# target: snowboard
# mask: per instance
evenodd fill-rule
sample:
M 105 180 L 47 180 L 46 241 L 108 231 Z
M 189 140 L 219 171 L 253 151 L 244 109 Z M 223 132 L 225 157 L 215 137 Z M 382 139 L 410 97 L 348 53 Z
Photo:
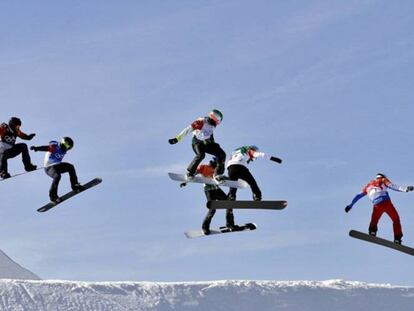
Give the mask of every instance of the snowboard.
M 257 228 L 256 224 L 252 223 L 245 223 L 247 224 L 239 225 L 239 229 L 231 231 L 225 226 L 219 227 L 219 229 L 211 229 L 209 235 L 205 235 L 203 231 L 201 230 L 193 230 L 185 232 L 185 236 L 188 238 L 196 238 L 225 233 L 230 233 L 246 231 L 251 231 L 256 229 Z
M 284 209 L 288 205 L 287 201 L 244 201 L 218 200 L 213 201 L 208 201 L 206 206 L 210 209 L 259 209 L 276 210 L 280 210 Z
M 42 167 L 39 167 L 32 171 L 28 171 L 22 172 L 12 175 L 8 178 L 2 179 L 4 178 L 0 178 L 0 182 L 3 181 L 5 181 L 15 177 L 27 174 L 33 172 L 46 168 L 45 166 L 40 166 Z
M 248 185 L 246 181 L 240 180 L 234 181 L 226 179 L 222 182 L 218 182 L 212 178 L 208 178 L 203 176 L 197 175 L 192 179 L 191 180 L 187 179 L 186 175 L 184 174 L 172 173 L 168 173 L 169 176 L 172 180 L 181 182 L 190 183 L 198 183 L 222 186 L 233 188 L 246 188 Z
M 67 193 L 60 197 L 60 201 L 56 203 L 54 202 L 50 202 L 47 204 L 36 210 L 39 212 L 45 212 L 56 206 L 78 194 L 87 190 L 101 183 L 103 179 L 99 178 L 96 178 L 83 185 L 86 189 L 79 191 L 73 191 L 73 190 Z
M 369 235 L 369 234 L 354 230 L 352 230 L 348 233 L 351 237 L 370 242 L 390 248 L 394 249 L 407 254 L 414 256 L 414 248 L 411 248 L 404 245 L 400 245 L 388 240 L 373 236 Z

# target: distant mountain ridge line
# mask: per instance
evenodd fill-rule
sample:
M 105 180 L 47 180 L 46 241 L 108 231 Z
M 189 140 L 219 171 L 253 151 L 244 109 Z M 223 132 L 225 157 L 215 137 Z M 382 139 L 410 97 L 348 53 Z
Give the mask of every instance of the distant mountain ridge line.
M 111 311 L 115 310 L 128 311 L 233 311 L 283 311 L 387 311 L 391 310 L 406 311 L 412 311 L 414 303 L 414 287 L 367 283 L 354 281 L 335 280 L 317 281 L 295 281 L 229 280 L 186 282 L 82 282 L 59 280 L 0 280 L 0 310 L 16 310 L 33 311 L 44 310 Z
M 341 289 L 364 288 L 410 289 L 414 289 L 414 286 L 400 285 L 394 285 L 387 283 L 373 283 L 358 281 L 348 281 L 341 279 L 330 279 L 321 281 L 303 280 L 284 280 L 280 281 L 276 280 L 253 280 L 237 279 L 223 280 L 201 281 L 175 281 L 167 282 L 145 281 L 79 281 L 54 279 L 46 280 L 32 280 L 0 279 L 0 283 L 4 281 L 6 282 L 42 284 L 56 284 L 101 285 L 118 285 L 122 284 L 127 285 L 157 286 L 198 285 L 218 286 L 239 285 L 270 285 L 284 287 L 297 287 L 301 286 L 321 288 Z

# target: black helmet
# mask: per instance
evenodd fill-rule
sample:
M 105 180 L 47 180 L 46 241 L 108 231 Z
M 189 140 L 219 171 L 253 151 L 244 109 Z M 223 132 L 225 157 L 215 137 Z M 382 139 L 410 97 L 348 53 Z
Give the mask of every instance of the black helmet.
M 21 126 L 22 123 L 20 119 L 16 117 L 11 117 L 8 124 L 9 124 L 10 127 L 14 129 L 15 128 L 18 126 Z
M 63 137 L 60 143 L 60 145 L 64 147 L 67 150 L 69 150 L 73 148 L 74 144 L 73 140 L 69 137 Z
M 213 157 L 212 160 L 209 161 L 209 165 L 214 168 L 216 168 L 218 164 L 217 159 L 216 157 Z

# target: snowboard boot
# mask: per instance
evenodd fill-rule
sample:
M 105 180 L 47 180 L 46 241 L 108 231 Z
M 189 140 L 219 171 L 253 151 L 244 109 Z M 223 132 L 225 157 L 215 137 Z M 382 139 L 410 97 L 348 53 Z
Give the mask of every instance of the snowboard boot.
M 225 181 L 225 177 L 222 175 L 214 175 L 213 178 L 218 184 L 223 184 Z
M 30 163 L 29 165 L 25 166 L 25 171 L 28 172 L 33 171 L 37 169 L 37 166 Z
M 205 235 L 209 235 L 211 232 L 209 226 L 210 225 L 207 225 L 203 224 L 202 226 L 202 230 Z
M 235 231 L 240 230 L 240 227 L 234 223 L 234 215 L 232 211 L 228 210 L 226 214 L 226 227 L 231 231 Z
M 225 171 L 225 167 L 224 162 L 222 163 L 218 163 L 217 167 L 216 167 L 214 175 L 223 175 Z
M 186 178 L 186 179 L 190 181 L 194 179 L 195 175 L 194 173 L 188 172 L 187 171 Z
M 395 238 L 394 241 L 395 244 L 401 245 L 402 243 L 402 239 L 400 238 Z
M 210 224 L 215 213 L 215 210 L 209 210 L 209 211 L 203 221 L 202 226 L 202 230 L 205 235 L 209 235 L 211 233 L 210 228 Z
M 85 187 L 79 183 L 78 183 L 74 185 L 73 184 L 72 189 L 73 191 L 77 192 L 77 193 L 82 191 L 85 190 Z
M 261 201 L 262 199 L 261 195 L 259 195 L 253 194 L 253 200 L 256 201 Z
M 50 201 L 53 203 L 57 204 L 61 202 L 61 198 L 59 196 L 55 195 L 50 195 Z
M 8 172 L 4 171 L 0 172 L 0 178 L 5 179 L 10 178 L 11 176 Z
M 377 237 L 376 236 L 377 232 L 375 231 L 371 231 L 370 229 L 369 234 L 371 236 Z
M 395 236 L 394 239 L 394 243 L 400 245 L 402 244 L 402 235 L 398 235 L 400 236 Z
M 236 200 L 236 196 L 229 193 L 227 196 L 227 200 L 231 201 L 235 201 Z
M 235 232 L 233 231 L 241 231 L 241 227 L 238 225 L 233 224 L 233 225 L 228 226 L 230 225 L 225 226 L 229 229 L 229 231 Z

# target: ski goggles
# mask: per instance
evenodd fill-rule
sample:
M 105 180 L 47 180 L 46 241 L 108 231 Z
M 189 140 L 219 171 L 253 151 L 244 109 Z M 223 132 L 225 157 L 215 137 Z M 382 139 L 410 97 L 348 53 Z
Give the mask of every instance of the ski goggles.
M 63 142 L 62 140 L 61 145 L 65 147 L 66 150 L 68 150 L 72 148 L 74 146 L 71 146 L 68 142 L 64 141 Z
M 211 113 L 209 116 L 216 124 L 217 125 L 221 122 L 221 118 L 217 117 L 215 114 Z

